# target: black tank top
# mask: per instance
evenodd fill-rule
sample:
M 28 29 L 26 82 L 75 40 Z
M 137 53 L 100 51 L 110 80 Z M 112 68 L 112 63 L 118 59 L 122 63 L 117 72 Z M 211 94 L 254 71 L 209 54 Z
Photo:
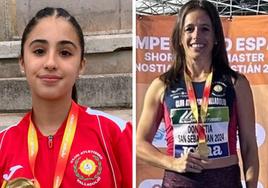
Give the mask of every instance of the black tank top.
M 219 158 L 226 157 L 233 154 L 236 154 L 237 128 L 237 116 L 235 98 L 235 92 L 231 80 L 224 77 L 216 78 L 213 76 L 212 84 L 209 99 L 208 111 L 205 124 L 206 138 L 210 151 L 209 158 Z M 166 137 L 168 149 L 167 150 L 168 154 L 178 158 L 185 153 L 196 149 L 198 141 L 198 138 L 195 126 L 196 126 L 196 121 L 193 116 L 189 103 L 185 82 L 184 80 L 181 80 L 171 88 L 166 89 L 164 97 L 164 117 L 166 129 Z M 193 85 L 199 108 L 200 106 L 202 99 L 205 82 L 193 82 Z

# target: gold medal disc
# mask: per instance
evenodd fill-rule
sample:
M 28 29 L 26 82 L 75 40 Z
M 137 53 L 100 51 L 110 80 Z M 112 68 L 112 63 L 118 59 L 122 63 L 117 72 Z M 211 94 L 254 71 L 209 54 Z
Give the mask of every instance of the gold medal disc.
M 10 181 L 8 181 L 5 187 L 6 188 L 35 188 L 33 181 L 25 178 L 17 178 L 15 179 L 14 179 Z

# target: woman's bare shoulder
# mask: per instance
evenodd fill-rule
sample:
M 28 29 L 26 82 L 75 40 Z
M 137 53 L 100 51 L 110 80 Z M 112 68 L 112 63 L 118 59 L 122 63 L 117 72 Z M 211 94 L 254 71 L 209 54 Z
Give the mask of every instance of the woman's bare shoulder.
M 165 87 L 165 83 L 158 77 L 156 78 L 152 81 L 151 86 L 154 87 L 160 88 Z
M 150 85 L 148 89 L 149 96 L 150 95 L 156 97 L 158 100 L 159 98 L 161 102 L 163 100 L 163 96 L 166 86 L 166 84 L 159 78 L 155 78 Z

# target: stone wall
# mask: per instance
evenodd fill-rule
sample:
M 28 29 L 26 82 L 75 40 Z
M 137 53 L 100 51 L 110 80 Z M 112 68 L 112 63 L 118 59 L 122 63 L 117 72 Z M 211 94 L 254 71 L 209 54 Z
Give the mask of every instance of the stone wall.
M 33 15 L 40 9 L 46 6 L 61 7 L 67 9 L 71 14 L 75 16 L 83 29 L 85 41 L 85 55 L 87 62 L 85 72 L 77 82 L 78 94 L 80 104 L 98 108 L 115 107 L 131 108 L 132 104 L 132 35 L 131 31 L 132 27 L 132 12 L 131 8 L 132 4 L 132 0 L 64 0 L 60 1 L 56 0 L 0 0 L 0 25 L 1 23 L 0 35 L 0 112 L 18 112 L 27 110 L 31 108 L 31 99 L 29 90 L 25 79 L 20 72 L 18 64 L 18 58 L 20 54 L 20 40 L 22 32 L 26 24 Z
M 1 26 L 0 33 L 0 41 L 15 39 L 21 36 L 23 30 L 26 24 L 33 15 L 39 10 L 47 6 L 58 7 L 64 8 L 70 12 L 77 19 L 86 35 L 97 35 L 101 33 L 106 34 L 123 33 L 130 32 L 132 27 L 132 0 L 64 0 L 60 1 L 56 0 L 40 0 L 36 1 L 32 0 L 0 0 L 0 22 Z

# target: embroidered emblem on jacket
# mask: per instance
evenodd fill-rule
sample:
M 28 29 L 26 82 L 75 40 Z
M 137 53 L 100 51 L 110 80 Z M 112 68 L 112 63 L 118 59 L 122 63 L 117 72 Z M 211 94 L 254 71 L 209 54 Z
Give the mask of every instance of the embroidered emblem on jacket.
M 85 150 L 87 151 L 83 151 L 76 155 L 75 156 L 71 161 L 72 164 L 73 162 L 73 167 L 74 173 L 77 178 L 77 182 L 84 186 L 92 186 L 96 184 L 101 181 L 102 165 L 102 161 L 103 157 L 97 152 L 92 150 Z

